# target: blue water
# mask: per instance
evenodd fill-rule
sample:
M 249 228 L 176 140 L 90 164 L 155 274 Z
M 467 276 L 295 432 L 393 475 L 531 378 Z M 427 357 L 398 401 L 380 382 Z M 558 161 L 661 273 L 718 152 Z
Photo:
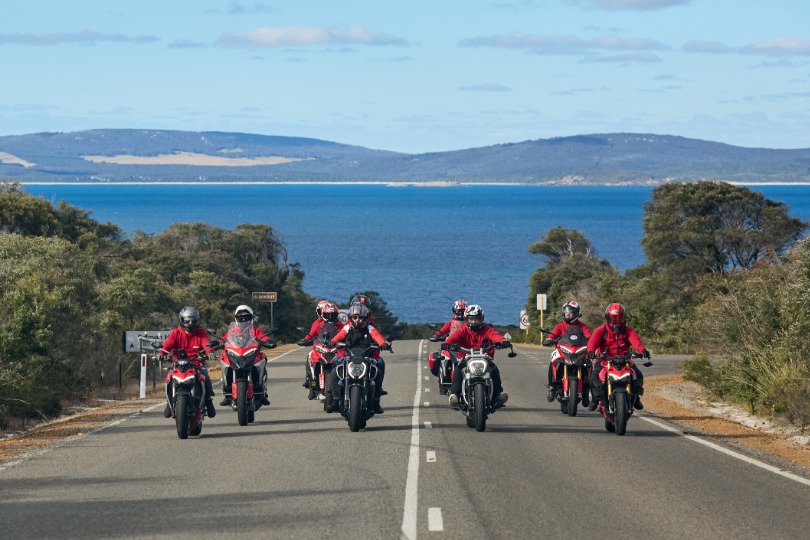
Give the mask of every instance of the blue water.
M 114 222 L 130 235 L 137 230 L 156 234 L 175 222 L 203 221 L 229 229 L 246 222 L 270 224 L 279 233 L 286 245 L 290 262 L 299 262 L 305 272 L 304 289 L 314 296 L 345 302 L 354 291 L 373 290 L 379 292 L 393 313 L 405 322 L 442 322 L 449 318 L 452 302 L 459 297 L 482 305 L 489 323 L 515 324 L 527 300 L 529 277 L 542 262 L 542 257 L 528 254 L 528 246 L 542 238 L 549 229 L 558 226 L 581 231 L 591 240 L 597 255 L 623 271 L 646 262 L 641 246 L 643 205 L 649 198 L 652 187 L 538 186 L 391 187 L 383 185 L 25 185 L 25 191 L 54 202 L 62 200 L 91 212 L 94 220 Z M 751 186 L 770 199 L 786 201 L 794 217 L 810 220 L 810 186 Z

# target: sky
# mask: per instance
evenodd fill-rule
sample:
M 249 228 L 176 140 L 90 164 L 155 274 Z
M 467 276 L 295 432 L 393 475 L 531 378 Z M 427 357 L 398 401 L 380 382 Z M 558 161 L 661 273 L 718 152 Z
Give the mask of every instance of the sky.
M 325 0 L 17 0 L 4 2 L 0 24 L 0 135 L 120 128 L 239 132 L 310 138 L 407 153 L 437 152 L 582 134 L 625 132 L 676 135 L 749 147 L 810 149 L 810 3 L 805 0 L 742 1 L 738 0 L 425 0 L 396 1 Z

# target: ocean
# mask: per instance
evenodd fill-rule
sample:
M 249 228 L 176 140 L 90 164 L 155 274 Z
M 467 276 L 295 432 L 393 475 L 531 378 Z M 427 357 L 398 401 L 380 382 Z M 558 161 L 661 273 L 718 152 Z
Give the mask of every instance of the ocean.
M 402 322 L 443 322 L 450 318 L 452 302 L 459 297 L 483 306 L 488 323 L 516 324 L 528 298 L 529 276 L 543 263 L 541 256 L 528 254 L 529 245 L 541 239 L 549 229 L 559 226 L 580 231 L 589 238 L 597 254 L 622 271 L 645 263 L 641 244 L 643 207 L 653 188 L 648 186 L 571 186 L 469 185 L 450 187 L 394 186 L 378 184 L 26 184 L 25 191 L 55 203 L 61 200 L 86 210 L 98 221 L 115 223 L 129 235 L 138 230 L 157 234 L 175 222 L 203 222 L 229 229 L 246 222 L 269 224 L 279 233 L 287 249 L 289 263 L 298 262 L 305 273 L 304 288 L 312 296 L 346 302 L 355 291 L 377 291 Z M 751 186 L 768 198 L 786 202 L 792 216 L 810 221 L 810 185 Z

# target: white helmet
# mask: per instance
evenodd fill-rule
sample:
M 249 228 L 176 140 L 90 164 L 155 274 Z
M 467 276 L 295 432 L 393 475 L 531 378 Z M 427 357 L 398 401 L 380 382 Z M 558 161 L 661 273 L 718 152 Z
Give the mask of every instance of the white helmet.
M 241 305 L 236 308 L 234 315 L 237 322 L 244 322 L 253 320 L 254 316 L 253 310 L 247 305 Z

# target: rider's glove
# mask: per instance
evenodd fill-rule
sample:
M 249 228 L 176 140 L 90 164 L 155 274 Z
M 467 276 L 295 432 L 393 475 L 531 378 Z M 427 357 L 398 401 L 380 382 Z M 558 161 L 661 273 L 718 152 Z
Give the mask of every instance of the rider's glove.
M 391 344 L 387 342 L 384 342 L 384 343 L 380 345 L 380 349 L 383 350 L 390 350 L 391 348 Z
M 648 359 L 651 357 L 649 350 L 645 349 L 642 352 L 642 354 L 643 358 Z
M 546 338 L 548 339 L 543 340 L 542 345 L 545 346 L 551 346 L 555 344 L 556 342 L 555 340 Z
M 509 348 L 512 346 L 510 341 L 503 341 L 500 345 L 501 348 Z
M 450 344 L 444 343 L 442 343 L 440 347 L 441 350 L 450 350 Z
M 440 338 L 438 336 L 434 335 L 427 338 L 432 342 L 436 342 L 440 341 Z
M 267 339 L 262 342 L 262 346 L 271 349 L 276 348 L 277 344 L 274 340 L 270 339 Z
M 300 346 L 307 346 L 312 344 L 312 340 L 302 339 L 297 341 L 297 345 Z

